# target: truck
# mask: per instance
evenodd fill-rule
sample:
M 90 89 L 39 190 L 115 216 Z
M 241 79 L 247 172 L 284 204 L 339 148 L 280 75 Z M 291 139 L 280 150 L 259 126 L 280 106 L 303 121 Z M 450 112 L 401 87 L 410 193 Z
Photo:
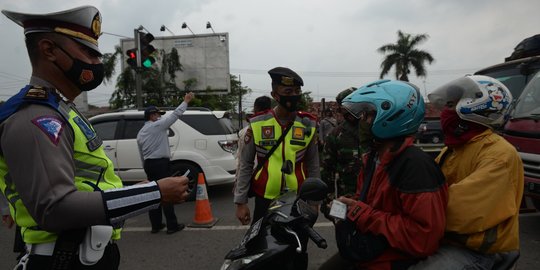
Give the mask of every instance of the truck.
M 540 71 L 540 34 L 526 38 L 515 47 L 514 52 L 501 63 L 477 71 L 474 75 L 484 75 L 492 77 L 502 82 L 511 92 L 514 99 L 513 107 L 509 118 L 501 131 L 506 140 L 515 146 L 521 157 L 524 167 L 524 180 L 525 184 L 524 191 L 524 198 L 529 197 L 536 209 L 540 210 Z

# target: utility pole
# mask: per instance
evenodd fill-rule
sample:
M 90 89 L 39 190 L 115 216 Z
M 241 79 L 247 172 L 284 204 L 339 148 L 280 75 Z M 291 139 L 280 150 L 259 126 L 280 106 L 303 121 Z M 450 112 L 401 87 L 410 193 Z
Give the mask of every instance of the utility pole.
M 134 29 L 134 38 L 136 49 L 136 63 L 137 63 L 135 71 L 136 93 L 137 110 L 138 109 L 142 109 L 142 81 L 140 71 L 142 65 L 141 64 L 141 48 L 140 33 L 138 29 Z
M 239 123 L 239 129 L 240 131 L 243 127 L 242 107 L 242 88 L 241 79 L 241 75 L 239 75 L 239 95 L 239 101 L 238 108 L 239 112 L 238 116 L 239 115 L 238 119 Z

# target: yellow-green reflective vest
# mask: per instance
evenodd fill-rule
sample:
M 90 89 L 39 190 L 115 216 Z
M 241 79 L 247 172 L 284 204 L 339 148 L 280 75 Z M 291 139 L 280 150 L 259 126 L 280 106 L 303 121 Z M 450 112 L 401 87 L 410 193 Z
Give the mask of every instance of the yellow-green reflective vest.
M 277 197 L 286 186 L 290 190 L 296 191 L 305 179 L 307 172 L 304 162 L 304 158 L 308 145 L 316 134 L 316 124 L 315 117 L 305 112 L 297 112 L 296 117 L 290 129 L 280 144 L 256 174 L 251 185 L 255 194 L 268 199 L 273 199 Z M 263 162 L 264 157 L 277 142 L 287 126 L 281 126 L 275 116 L 272 109 L 266 113 L 255 117 L 250 120 L 250 125 L 253 133 L 253 137 L 257 155 L 257 162 Z M 284 172 L 281 168 L 285 168 Z
M 101 141 L 90 124 L 85 118 L 72 109 L 66 104 L 62 102 L 59 104 L 46 103 L 56 109 L 66 119 L 68 119 L 69 127 L 73 130 L 75 141 L 74 140 L 75 176 L 74 183 L 78 190 L 93 192 L 96 187 L 101 190 L 105 190 L 122 187 L 121 179 L 115 174 L 112 162 L 106 155 L 101 145 Z M 0 188 L 10 203 L 10 212 L 17 225 L 21 227 L 21 232 L 25 243 L 33 244 L 40 243 L 47 243 L 56 241 L 57 234 L 41 230 L 35 220 L 31 217 L 23 203 L 19 197 L 14 184 L 6 182 L 6 176 L 9 172 L 4 157 L 0 155 Z M 116 240 L 120 238 L 121 229 L 114 229 L 112 239 Z M 26 101 L 22 100 L 17 104 L 7 104 L 11 106 L 19 106 Z

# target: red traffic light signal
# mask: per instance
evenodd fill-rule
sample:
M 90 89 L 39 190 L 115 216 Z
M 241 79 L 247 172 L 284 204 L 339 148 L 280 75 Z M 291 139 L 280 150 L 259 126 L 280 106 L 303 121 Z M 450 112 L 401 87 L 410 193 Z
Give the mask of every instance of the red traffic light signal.
M 127 61 L 127 63 L 132 67 L 130 68 L 136 69 L 137 67 L 137 50 L 134 48 L 126 51 L 126 55 L 128 56 Z

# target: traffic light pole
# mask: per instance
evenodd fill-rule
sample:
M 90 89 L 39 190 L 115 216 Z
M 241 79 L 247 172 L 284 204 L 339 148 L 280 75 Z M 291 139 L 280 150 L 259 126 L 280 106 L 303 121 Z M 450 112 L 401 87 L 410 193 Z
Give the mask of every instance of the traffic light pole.
M 142 65 L 141 64 L 141 48 L 140 33 L 138 29 L 134 29 L 134 38 L 136 49 L 136 58 L 137 66 L 135 70 L 136 93 L 137 110 L 138 109 L 142 109 L 142 81 L 140 71 Z

